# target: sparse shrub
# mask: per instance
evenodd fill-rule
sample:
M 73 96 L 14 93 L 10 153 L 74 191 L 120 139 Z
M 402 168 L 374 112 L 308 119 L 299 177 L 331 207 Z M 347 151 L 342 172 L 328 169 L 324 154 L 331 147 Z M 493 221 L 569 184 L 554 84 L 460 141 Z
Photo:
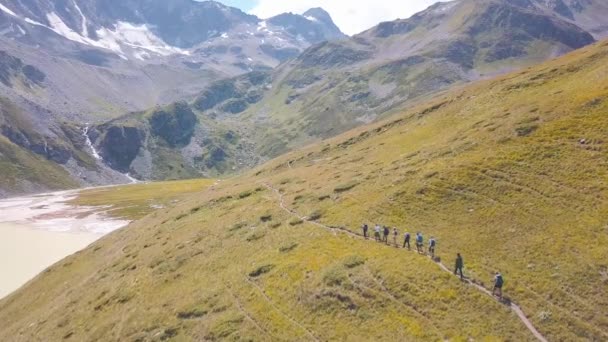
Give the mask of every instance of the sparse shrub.
M 204 316 L 208 313 L 206 312 L 208 311 L 197 308 L 178 312 L 176 316 L 180 319 L 190 319 L 199 318 Z
M 318 210 L 313 211 L 308 217 L 309 220 L 314 221 L 318 220 L 319 219 L 323 216 L 322 212 Z
M 552 313 L 549 311 L 541 311 L 540 313 L 539 311 L 538 317 L 541 322 L 546 322 L 551 320 Z
M 322 195 L 318 197 L 318 201 L 323 201 L 331 198 L 331 196 L 329 195 Z
M 178 221 L 188 216 L 188 215 L 184 213 L 185 214 L 181 214 L 176 217 L 175 220 Z
M 246 238 L 247 241 L 250 242 L 256 241 L 264 237 L 266 233 L 258 231 L 253 233 Z
M 291 251 L 297 247 L 299 245 L 296 243 L 291 243 L 291 244 L 280 247 L 279 250 L 282 253 L 286 253 Z
M 160 337 L 161 340 L 167 340 L 172 338 L 178 335 L 178 328 L 168 328 L 164 330 L 162 335 Z
M 264 215 L 263 214 L 260 218 L 260 221 L 265 222 L 273 221 L 272 220 L 272 215 L 268 214 Z
M 326 285 L 331 286 L 338 286 L 345 282 L 346 282 L 347 278 L 345 274 L 343 269 L 340 267 L 335 267 L 326 271 L 323 277 L 323 281 Z
M 216 325 L 212 327 L 210 332 L 205 336 L 206 340 L 216 341 L 217 340 L 227 340 L 228 336 L 229 336 L 237 332 L 243 321 L 243 317 L 239 316 L 223 321 Z
M 269 265 L 264 265 L 259 267 L 253 271 L 249 273 L 249 276 L 252 277 L 258 277 L 271 271 L 275 266 L 271 264 L 267 264 Z
M 291 180 L 287 178 L 283 179 L 280 182 L 281 185 L 283 185 L 287 184 L 291 182 Z
M 288 223 L 292 226 L 294 226 L 302 224 L 304 221 L 302 219 L 298 218 L 295 218 L 293 219 Z
M 516 132 L 518 136 L 523 137 L 528 136 L 539 128 L 539 126 L 534 124 L 529 124 L 531 125 L 527 125 L 521 126 L 516 128 Z
M 231 231 L 235 231 L 244 228 L 246 225 L 247 227 L 247 222 L 240 222 L 235 224 L 228 230 Z
M 438 175 L 438 172 L 434 171 L 436 172 L 430 172 L 424 175 L 424 178 L 428 179 L 431 178 L 436 177 L 434 176 Z
M 354 181 L 350 181 L 352 182 L 345 183 L 338 186 L 334 189 L 334 192 L 339 193 L 348 191 L 359 185 L 359 183 Z
M 272 223 L 270 226 L 271 229 L 275 229 L 281 226 L 283 224 L 280 222 L 274 222 L 276 223 Z
M 344 261 L 343 263 L 345 267 L 350 268 L 354 268 L 358 266 L 362 265 L 365 263 L 365 259 L 362 257 L 358 255 L 352 255 L 354 256 L 347 257 Z
M 248 197 L 252 195 L 252 191 L 244 191 L 239 194 L 239 199 L 243 199 Z

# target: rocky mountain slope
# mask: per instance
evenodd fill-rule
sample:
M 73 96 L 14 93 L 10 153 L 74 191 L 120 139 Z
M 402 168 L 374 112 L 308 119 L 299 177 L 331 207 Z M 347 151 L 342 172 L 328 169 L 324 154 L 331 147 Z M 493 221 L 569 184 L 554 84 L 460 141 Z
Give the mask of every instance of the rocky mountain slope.
M 346 130 L 378 119 L 423 100 L 434 93 L 469 82 L 529 66 L 595 42 L 593 35 L 573 23 L 550 12 L 551 8 L 539 3 L 498 0 L 462 0 L 437 4 L 408 19 L 383 23 L 349 39 L 319 43 L 273 70 L 261 71 L 215 82 L 202 91 L 191 104 L 191 108 L 208 127 L 223 127 L 241 142 L 240 147 L 222 140 L 221 135 L 204 134 L 194 138 L 188 148 L 172 147 L 171 159 L 156 158 L 152 163 L 138 163 L 156 150 L 143 145 L 137 156 L 131 158 L 130 172 L 154 179 L 163 178 L 168 173 L 151 171 L 158 167 L 190 170 L 185 174 L 207 176 L 248 167 L 254 163 L 280 154 L 322 138 L 328 138 Z M 219 157 L 220 168 L 206 162 L 210 153 Z M 584 13 L 602 6 L 599 2 L 588 2 Z
M 2 92 L 11 97 L 23 97 L 55 112 L 64 117 L 75 112 L 85 116 L 116 116 L 130 110 L 141 110 L 159 104 L 164 104 L 190 97 L 211 81 L 244 73 L 252 70 L 272 68 L 285 59 L 296 55 L 310 45 L 329 39 L 345 37 L 322 9 L 312 10 L 304 15 L 287 14 L 264 20 L 212 1 L 200 2 L 189 0 L 168 2 L 160 0 L 148 1 L 98 1 L 78 0 L 59 2 L 43 0 L 27 1 L 5 1 L 0 2 L 0 39 L 4 52 L 12 55 L 37 68 L 47 75 L 46 83 L 40 84 L 39 93 L 12 87 L 3 87 Z
M 534 341 L 533 337 L 511 309 L 440 269 L 430 258 L 356 237 L 363 222 L 384 224 L 438 238 L 437 255 L 449 268 L 457 251 L 464 255 L 467 276 L 488 288 L 493 272 L 499 269 L 505 277 L 505 296 L 518 305 L 547 341 L 576 341 L 605 340 L 608 271 L 606 267 L 606 215 L 608 208 L 606 132 L 608 128 L 608 42 L 599 43 L 542 65 L 440 94 L 389 119 L 291 153 L 263 165 L 242 176 L 225 181 L 170 208 L 160 210 L 51 267 L 28 285 L 0 302 L 1 339 L 18 341 L 45 340 L 339 340 L 351 338 L 354 330 L 363 340 L 501 340 Z
M 78 0 L 61 2 L 42 0 L 22 1 L 2 0 L 0 6 L 0 95 L 23 112 L 40 126 L 46 140 L 62 140 L 63 144 L 70 145 L 71 141 L 54 133 L 64 120 L 82 131 L 88 122 L 106 122 L 130 112 L 139 111 L 158 105 L 166 105 L 182 99 L 191 100 L 214 81 L 258 70 L 271 69 L 287 58 L 295 56 L 310 45 L 329 39 L 340 39 L 344 36 L 323 9 L 313 9 L 301 15 L 286 14 L 264 20 L 212 1 L 99 1 Z M 71 179 L 71 184 L 91 184 L 91 177 Z M 67 164 L 61 163 L 70 174 L 82 174 L 81 170 L 74 169 Z M 17 147 L 40 155 L 39 151 L 17 144 Z M 92 156 L 92 150 L 86 146 L 78 151 Z M 114 173 L 101 163 L 100 167 L 106 172 Z M 214 169 L 229 168 L 217 164 Z M 100 174 L 99 180 L 108 178 Z M 10 142 L 15 140 L 5 135 Z M 18 191 L 18 186 L 10 191 Z
M 608 13 L 608 5 L 605 1 L 583 0 L 520 0 L 512 2 L 526 8 L 539 9 L 543 10 L 547 13 L 554 15 L 571 22 L 586 30 L 599 39 L 604 38 L 608 36 L 608 25 L 605 20 Z
M 521 7 L 510 1 L 482 0 L 465 0 L 437 4 L 408 19 L 383 23 L 346 41 L 330 42 L 314 46 L 292 61 L 282 66 L 275 72 L 273 88 L 259 105 L 247 113 L 250 117 L 267 118 L 267 124 L 276 125 L 281 135 L 270 134 L 263 142 L 261 146 L 274 146 L 273 141 L 280 140 L 279 146 L 290 146 L 284 142 L 307 140 L 331 136 L 341 131 L 373 120 L 421 97 L 462 83 L 492 76 L 538 63 L 592 43 L 594 39 L 592 35 L 576 25 L 552 15 L 546 14 L 545 10 Z

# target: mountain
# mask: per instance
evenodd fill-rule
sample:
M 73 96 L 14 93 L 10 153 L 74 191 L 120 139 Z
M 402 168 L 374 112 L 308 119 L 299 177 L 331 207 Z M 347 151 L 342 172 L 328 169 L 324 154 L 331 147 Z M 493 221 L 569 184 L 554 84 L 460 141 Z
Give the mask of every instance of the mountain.
M 279 67 L 275 72 L 273 88 L 257 108 L 251 110 L 250 115 L 255 116 L 261 112 L 288 133 L 283 141 L 297 141 L 319 137 L 328 137 L 344 130 L 375 119 L 406 103 L 464 82 L 469 82 L 529 66 L 579 48 L 594 42 L 593 36 L 578 26 L 538 8 L 524 8 L 509 1 L 471 0 L 438 3 L 408 19 L 383 23 L 348 40 L 321 43 L 310 48 L 294 60 Z M 261 144 L 269 147 L 276 136 L 272 135 Z
M 318 9 L 315 16 L 287 15 L 296 18 L 291 21 L 272 18 L 266 21 L 213 1 L 200 2 L 191 0 L 170 1 L 158 0 L 124 1 L 50 1 L 46 0 L 18 1 L 0 1 L 0 39 L 4 52 L 21 59 L 48 75 L 47 82 L 40 85 L 42 93 L 13 88 L 3 90 L 10 98 L 24 97 L 65 117 L 75 112 L 90 116 L 115 117 L 127 111 L 144 109 L 159 104 L 166 104 L 193 96 L 211 81 L 259 69 L 268 69 L 277 65 L 286 58 L 294 56 L 312 44 L 325 40 L 344 37 L 325 11 Z M 77 74 L 81 77 L 68 77 Z
M 583 0 L 519 0 L 512 3 L 528 8 L 534 8 L 543 10 L 550 14 L 554 15 L 571 22 L 577 25 L 591 33 L 598 39 L 604 38 L 608 36 L 608 24 L 606 24 L 605 19 L 608 14 L 608 3 L 603 1 Z
M 261 70 L 211 83 L 189 104 L 202 123 L 188 146 L 169 147 L 171 159 L 156 158 L 151 164 L 148 155 L 158 155 L 154 144 L 143 143 L 139 152 L 131 156 L 130 172 L 143 178 L 162 179 L 168 173 L 150 171 L 156 169 L 190 170 L 185 173 L 191 176 L 210 176 L 247 168 L 256 163 L 324 138 L 330 137 L 357 126 L 377 120 L 403 108 L 424 100 L 433 94 L 466 83 L 526 67 L 593 43 L 593 35 L 536 3 L 499 0 L 464 0 L 436 4 L 408 19 L 386 22 L 351 38 L 318 43 L 272 70 Z M 232 132 L 227 141 L 219 134 L 204 134 L 212 126 L 220 132 Z M 303 16 L 318 15 L 320 22 L 328 19 L 314 9 Z M 286 21 L 294 15 L 281 15 L 280 22 Z M 99 149 L 108 144 L 96 140 Z M 136 114 L 128 120 L 136 120 Z M 276 18 L 267 21 L 276 23 Z
M 538 66 L 438 94 L 387 119 L 288 154 L 182 200 L 104 238 L 53 266 L 22 288 L 0 302 L 0 339 L 18 341 L 45 340 L 347 340 L 355 334 L 361 340 L 433 341 L 442 340 L 497 340 L 532 341 L 536 339 L 518 318 L 509 302 L 516 303 L 530 322 L 547 341 L 605 341 L 608 270 L 606 266 L 608 191 L 606 185 L 608 104 L 608 42 L 604 41 Z M 361 223 L 384 224 L 438 238 L 437 255 L 449 269 L 457 252 L 464 256 L 466 277 L 488 289 L 493 273 L 499 269 L 505 277 L 505 305 L 441 269 L 432 259 L 359 237 Z
M 269 70 L 313 44 L 329 39 L 340 39 L 345 37 L 333 23 L 329 15 L 321 9 L 315 9 L 304 15 L 287 14 L 264 20 L 213 1 L 200 2 L 191 0 L 91 1 L 87 0 L 61 1 L 35 0 L 22 1 L 2 0 L 0 4 L 0 96 L 24 113 L 31 121 L 38 121 L 46 140 L 61 141 L 66 145 L 72 144 L 68 137 L 58 134 L 62 122 L 68 122 L 82 132 L 87 123 L 106 123 L 130 112 L 138 112 L 184 100 L 190 101 L 215 81 L 240 75 L 256 70 Z M 104 184 L 109 179 L 101 173 L 99 177 L 75 177 L 70 184 Z M 26 144 L 19 144 L 12 136 L 4 136 L 18 148 L 49 158 Z M 71 161 L 58 163 L 71 175 L 80 175 L 82 170 L 73 168 Z M 104 163 L 98 161 L 97 170 L 102 173 L 117 174 Z M 75 147 L 75 152 L 94 155 L 87 144 Z M 110 180 L 124 179 L 124 176 L 111 176 Z M 19 187 L 13 187 L 11 191 L 18 191 Z
M 345 37 L 333 23 L 328 13 L 316 7 L 300 15 L 288 13 L 263 20 L 214 2 L 140 0 L 116 3 L 89 1 L 74 2 L 62 7 L 57 2 L 21 1 L 3 3 L 6 54 L 20 60 L 21 66 L 6 67 L 6 74 L 18 81 L 0 84 L 0 93 L 18 106 L 37 115 L 49 109 L 55 122 L 69 121 L 84 130 L 83 122 L 92 122 L 86 136 L 100 159 L 96 160 L 101 169 L 129 174 L 143 180 L 154 180 L 223 175 L 235 173 L 291 150 L 382 118 L 447 89 L 533 65 L 590 44 L 603 34 L 601 15 L 606 5 L 598 0 L 551 2 L 536 0 L 460 0 L 436 4 L 410 18 L 382 23 L 353 37 Z M 192 126 L 180 124 L 180 112 L 197 117 L 188 121 Z M 189 139 L 175 143 L 171 133 Z M 153 125 L 154 112 L 162 118 Z M 213 20 L 205 21 L 205 15 L 214 16 Z M 84 152 L 95 154 L 88 146 Z

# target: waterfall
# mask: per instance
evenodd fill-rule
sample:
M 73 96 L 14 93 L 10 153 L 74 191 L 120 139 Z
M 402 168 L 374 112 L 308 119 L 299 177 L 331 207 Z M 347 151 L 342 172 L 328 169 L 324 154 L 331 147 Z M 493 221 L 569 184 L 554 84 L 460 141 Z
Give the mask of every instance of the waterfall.
M 92 155 L 96 160 L 103 161 L 101 156 L 99 154 L 89 137 L 88 133 L 89 129 L 89 125 L 87 124 L 83 130 L 83 134 L 86 140 L 86 143 L 92 153 Z
M 99 153 L 98 152 L 91 140 L 88 134 L 89 130 L 89 124 L 86 124 L 86 125 L 83 130 L 83 136 L 85 137 L 87 146 L 90 150 L 93 157 L 98 161 L 103 163 L 103 159 Z M 123 174 L 132 184 L 138 183 L 139 181 L 131 176 L 128 172 Z
M 131 176 L 129 173 L 125 173 L 124 175 L 128 178 L 131 183 L 134 184 L 139 183 L 139 181 Z

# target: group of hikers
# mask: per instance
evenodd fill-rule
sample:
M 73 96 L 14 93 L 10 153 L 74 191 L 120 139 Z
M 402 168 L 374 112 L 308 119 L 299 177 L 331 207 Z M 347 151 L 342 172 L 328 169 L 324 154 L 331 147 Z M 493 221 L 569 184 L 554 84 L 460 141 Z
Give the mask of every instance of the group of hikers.
M 383 226 L 376 224 L 374 228 L 374 235 L 375 241 L 389 245 L 389 237 L 391 234 L 391 229 L 387 226 Z M 496 272 L 494 278 L 494 286 L 492 291 L 492 295 L 497 296 L 500 300 L 502 297 L 502 288 L 504 281 L 503 276 L 498 272 Z M 457 253 L 455 264 L 454 273 L 455 275 L 459 275 L 461 280 L 464 280 L 463 267 L 464 269 L 464 261 L 460 253 Z M 421 232 L 417 232 L 415 236 L 416 249 L 419 254 L 425 254 L 424 249 L 424 238 Z M 433 259 L 435 256 L 435 249 L 437 244 L 437 240 L 431 236 L 428 243 L 428 253 Z M 404 232 L 403 248 L 411 249 L 410 243 L 412 235 L 408 232 Z M 398 238 L 399 233 L 396 227 L 392 227 L 392 238 L 394 246 L 398 248 L 399 247 Z M 369 226 L 364 223 L 362 227 L 364 239 L 368 239 Z

